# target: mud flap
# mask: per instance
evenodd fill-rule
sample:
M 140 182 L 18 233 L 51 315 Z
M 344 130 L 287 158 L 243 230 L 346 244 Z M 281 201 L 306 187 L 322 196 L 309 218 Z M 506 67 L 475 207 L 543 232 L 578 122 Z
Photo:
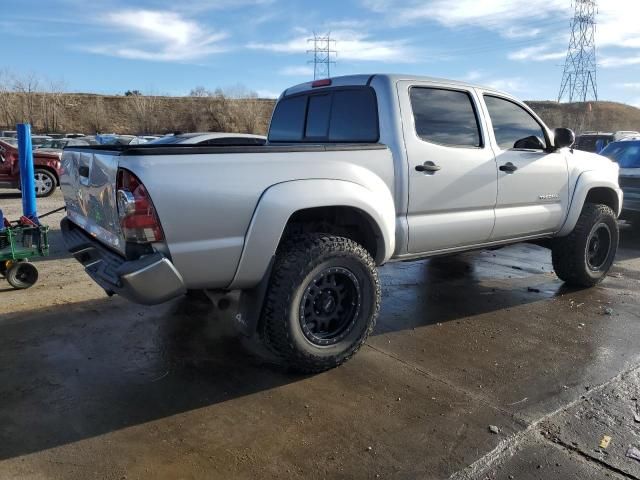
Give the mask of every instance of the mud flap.
M 262 281 L 255 287 L 251 289 L 239 291 L 224 291 L 204 290 L 207 296 L 218 310 L 221 318 L 225 321 L 231 321 L 240 332 L 247 337 L 251 337 L 256 333 L 269 283 L 273 262 L 273 257 Z

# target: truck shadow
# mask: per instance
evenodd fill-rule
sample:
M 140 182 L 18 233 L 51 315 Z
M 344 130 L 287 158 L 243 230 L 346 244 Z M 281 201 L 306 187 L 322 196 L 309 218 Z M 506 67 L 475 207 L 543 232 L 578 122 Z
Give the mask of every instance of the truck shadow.
M 185 298 L 157 307 L 136 306 L 118 298 L 113 298 L 50 307 L 46 309 L 5 315 L 0 323 L 0 441 L 0 459 L 6 459 L 63 445 L 152 421 L 234 400 L 303 380 L 307 377 L 291 373 L 265 359 L 251 345 L 239 338 L 231 326 L 220 322 L 208 303 Z M 399 330 L 423 327 L 493 312 L 502 312 L 516 306 L 542 301 L 570 292 L 551 272 L 548 252 L 538 246 L 520 245 L 497 252 L 484 252 L 385 267 L 382 272 L 384 300 L 376 335 Z M 596 295 L 607 296 L 606 290 Z
M 46 310 L 7 315 L 0 325 L 0 411 L 0 459 L 5 459 L 62 445 L 139 424 L 271 389 L 303 378 L 271 365 L 251 351 L 225 326 L 216 323 L 209 305 L 184 299 L 158 308 L 137 308 L 116 298 L 54 307 Z

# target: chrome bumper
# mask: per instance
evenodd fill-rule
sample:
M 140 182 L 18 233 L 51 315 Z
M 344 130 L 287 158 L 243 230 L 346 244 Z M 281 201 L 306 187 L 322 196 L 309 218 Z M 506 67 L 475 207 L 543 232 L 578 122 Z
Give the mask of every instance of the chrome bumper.
M 133 302 L 146 305 L 158 304 L 184 294 L 186 290 L 182 277 L 169 260 L 160 253 L 154 253 L 133 261 L 129 261 L 105 247 L 100 243 L 86 234 L 68 219 L 64 218 L 61 223 L 62 232 L 69 251 L 85 268 L 90 277 L 110 295 L 117 294 L 122 296 Z

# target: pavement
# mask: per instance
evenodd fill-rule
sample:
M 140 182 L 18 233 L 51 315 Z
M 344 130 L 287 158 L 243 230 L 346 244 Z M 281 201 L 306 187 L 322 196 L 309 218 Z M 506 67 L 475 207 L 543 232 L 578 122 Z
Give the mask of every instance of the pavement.
M 27 292 L 0 287 L 0 479 L 398 478 L 509 479 L 640 479 L 640 460 L 629 457 L 640 444 L 640 231 L 624 226 L 620 253 L 612 273 L 600 287 L 584 290 L 567 289 L 553 274 L 548 250 L 528 244 L 431 260 L 383 266 L 383 306 L 377 328 L 361 351 L 344 366 L 319 375 L 301 377 L 263 358 L 254 344 L 237 336 L 231 326 L 219 321 L 207 302 L 185 298 L 154 307 L 136 306 L 117 297 L 108 298 L 65 253 L 58 228 L 60 213 L 47 219 L 52 228 L 52 257 L 36 262 L 42 278 Z M 20 211 L 20 196 L 0 189 L 0 206 L 10 218 Z M 38 204 L 41 213 L 62 205 L 60 192 Z M 599 444 L 610 436 L 606 449 Z

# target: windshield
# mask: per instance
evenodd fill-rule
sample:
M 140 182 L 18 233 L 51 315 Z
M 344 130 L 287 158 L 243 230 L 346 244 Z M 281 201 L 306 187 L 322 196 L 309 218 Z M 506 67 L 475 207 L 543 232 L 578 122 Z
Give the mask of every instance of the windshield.
M 619 164 L 620 168 L 640 168 L 640 142 L 618 142 L 608 145 L 601 153 L 601 154 L 613 160 Z

